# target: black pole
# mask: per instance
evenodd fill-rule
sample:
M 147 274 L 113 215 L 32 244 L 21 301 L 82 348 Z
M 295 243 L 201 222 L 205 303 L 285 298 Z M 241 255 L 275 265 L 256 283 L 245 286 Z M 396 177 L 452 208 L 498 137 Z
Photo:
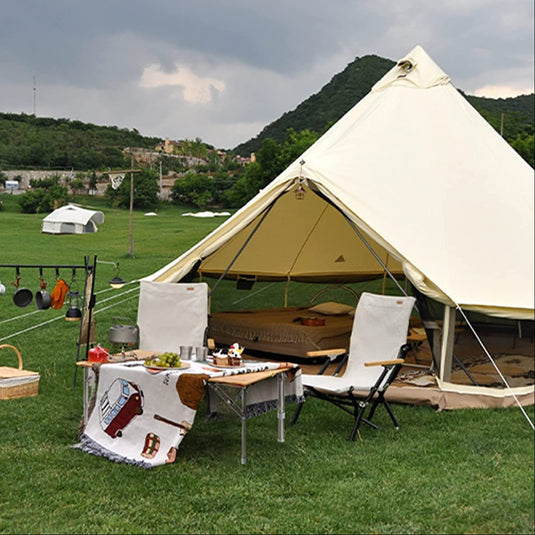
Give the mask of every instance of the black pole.
M 95 299 L 94 290 L 96 271 L 97 255 L 94 255 L 93 266 L 90 265 L 88 256 L 84 257 L 85 280 L 84 285 L 84 305 L 82 308 L 84 312 L 87 308 L 87 338 L 85 341 L 85 351 L 84 360 L 88 361 L 88 355 L 91 339 L 91 324 Z M 73 389 L 76 385 L 77 373 L 78 366 L 76 364 L 79 361 L 83 335 L 83 326 L 85 313 L 83 314 L 81 320 L 75 365 L 75 369 L 73 381 Z M 90 274 L 92 274 L 89 298 L 87 300 L 87 289 L 88 279 Z

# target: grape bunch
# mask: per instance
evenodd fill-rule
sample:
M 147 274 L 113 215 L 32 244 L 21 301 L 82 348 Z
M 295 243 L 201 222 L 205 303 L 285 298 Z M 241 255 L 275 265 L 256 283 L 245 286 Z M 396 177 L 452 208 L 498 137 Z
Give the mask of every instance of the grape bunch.
M 180 357 L 177 353 L 170 352 L 166 352 L 158 356 L 153 357 L 147 360 L 146 361 L 146 365 L 150 366 L 165 367 L 171 368 L 174 367 L 180 367 L 181 362 Z

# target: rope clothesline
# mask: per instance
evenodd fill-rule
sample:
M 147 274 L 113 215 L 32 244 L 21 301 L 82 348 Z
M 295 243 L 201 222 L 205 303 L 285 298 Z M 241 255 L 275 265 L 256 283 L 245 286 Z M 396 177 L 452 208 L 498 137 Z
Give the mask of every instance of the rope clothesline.
M 61 313 L 60 315 L 16 332 L 0 338 L 0 342 L 13 338 L 19 335 L 52 323 L 65 317 L 64 313 Z M 138 286 L 116 294 L 101 301 L 102 304 L 117 298 L 136 291 L 140 291 Z M 95 311 L 94 314 L 101 312 L 132 299 L 137 296 L 135 294 L 121 301 L 117 302 Z M 17 317 L 4 320 L 1 323 L 29 316 L 33 314 L 42 311 L 37 310 Z M 110 291 L 107 289 L 95 294 L 96 295 Z M 133 281 L 127 284 L 137 283 L 139 281 Z M 114 292 L 117 292 L 116 288 Z

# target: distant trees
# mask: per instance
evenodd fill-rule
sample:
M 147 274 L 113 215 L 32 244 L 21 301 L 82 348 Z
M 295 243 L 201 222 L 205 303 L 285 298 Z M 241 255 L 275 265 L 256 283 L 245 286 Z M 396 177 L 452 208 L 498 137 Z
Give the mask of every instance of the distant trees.
M 535 151 L 534 134 L 532 133 L 530 134 L 517 134 L 516 138 L 511 141 L 511 145 L 528 164 L 535 168 Z
M 201 174 L 189 172 L 182 178 L 175 181 L 171 191 L 171 196 L 174 202 L 182 204 L 192 205 L 198 208 L 205 208 L 213 201 L 214 193 L 214 180 L 206 174 Z
M 37 168 L 64 169 L 72 168 L 83 170 L 124 167 L 128 164 L 121 149 L 130 146 L 152 148 L 161 139 L 141 136 L 136 130 L 120 129 L 116 127 L 106 127 L 64 119 L 42 118 L 24 114 L 0 113 L 0 166 L 4 168 Z
M 298 133 L 289 128 L 285 141 L 281 144 L 270 138 L 264 140 L 254 162 L 234 173 L 236 166 L 227 161 L 219 165 L 219 169 L 210 175 L 208 173 L 190 172 L 183 177 L 176 180 L 172 188 L 171 195 L 173 202 L 203 208 L 216 205 L 224 205 L 228 207 L 240 207 L 249 200 L 279 174 L 318 138 L 318 134 L 307 130 Z M 208 169 L 214 168 L 209 165 Z
M 158 179 L 158 172 L 145 168 L 138 173 L 133 173 L 134 189 L 133 204 L 134 208 L 153 208 L 157 206 L 159 202 L 158 195 L 159 190 Z M 116 208 L 129 208 L 130 204 L 130 173 L 126 173 L 126 175 L 120 186 L 115 191 L 110 184 L 106 187 L 105 196 L 109 205 Z
M 31 180 L 30 183 L 32 189 L 23 194 L 18 197 L 18 202 L 23 213 L 45 213 L 50 212 L 68 203 L 69 196 L 68 192 L 68 188 L 60 183 L 60 177 L 56 175 L 52 175 L 41 180 Z
M 297 133 L 291 128 L 287 130 L 286 138 L 282 144 L 277 143 L 274 139 L 268 138 L 263 141 L 262 146 L 256 156 L 256 161 L 250 164 L 244 169 L 235 183 L 226 194 L 227 203 L 231 207 L 239 207 L 252 198 L 262 188 L 268 184 L 296 159 L 311 145 L 318 139 L 320 135 L 307 129 Z

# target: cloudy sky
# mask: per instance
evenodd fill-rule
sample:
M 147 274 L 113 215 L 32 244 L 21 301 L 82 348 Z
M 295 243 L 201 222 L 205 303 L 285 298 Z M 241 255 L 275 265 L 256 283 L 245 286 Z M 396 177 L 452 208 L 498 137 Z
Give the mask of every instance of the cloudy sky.
M 64 118 L 137 130 L 144 135 L 175 139 L 198 138 L 219 148 L 231 148 L 257 135 L 262 128 L 318 91 L 357 57 L 374 54 L 397 61 L 419 43 L 450 78 L 455 86 L 470 94 L 495 97 L 534 92 L 534 0 L 115 0 L 0 0 L 0 112 L 25 113 L 45 117 Z

